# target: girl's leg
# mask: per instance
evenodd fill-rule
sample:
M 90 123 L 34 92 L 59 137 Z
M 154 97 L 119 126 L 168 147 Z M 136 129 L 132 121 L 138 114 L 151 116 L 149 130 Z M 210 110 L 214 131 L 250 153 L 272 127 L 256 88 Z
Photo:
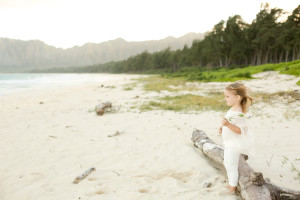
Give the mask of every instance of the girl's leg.
M 226 169 L 229 183 L 230 187 L 229 187 L 231 191 L 235 191 L 236 188 L 238 183 L 238 165 L 239 161 L 240 153 L 237 152 L 229 148 L 226 148 L 225 146 L 224 153 L 224 165 Z

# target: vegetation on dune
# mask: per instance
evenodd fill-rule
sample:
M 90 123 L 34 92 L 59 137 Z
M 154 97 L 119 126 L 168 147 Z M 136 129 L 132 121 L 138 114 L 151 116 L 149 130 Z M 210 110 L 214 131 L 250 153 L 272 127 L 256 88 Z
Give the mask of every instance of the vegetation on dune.
M 219 93 L 219 94 L 204 96 L 189 94 L 174 96 L 168 96 L 161 98 L 157 101 L 151 101 L 144 104 L 139 108 L 143 111 L 159 109 L 162 110 L 183 111 L 189 111 L 210 110 L 225 110 L 229 107 L 225 105 L 223 100 L 224 98 L 222 93 Z
M 162 77 L 179 78 L 183 78 L 190 81 L 216 82 L 235 81 L 245 79 L 251 79 L 252 75 L 260 72 L 271 71 L 278 71 L 282 74 L 287 74 L 296 76 L 300 76 L 300 60 L 280 63 L 276 64 L 267 64 L 256 66 L 250 66 L 242 68 L 220 68 L 216 70 L 203 70 L 198 67 L 194 67 L 184 68 L 174 73 L 164 73 Z
M 188 84 L 188 81 L 184 79 L 180 78 L 168 78 L 161 76 L 149 76 L 151 77 L 143 78 L 139 79 L 139 81 L 143 83 L 144 89 L 144 90 L 149 91 L 154 91 L 159 92 L 164 90 L 167 91 L 171 92 L 175 92 L 179 91 L 184 90 L 188 91 L 199 90 L 199 88 L 192 84 Z
M 199 89 L 192 84 L 188 84 L 188 82 L 196 81 L 205 82 L 231 82 L 241 80 L 253 79 L 252 75 L 260 72 L 273 71 L 277 71 L 282 74 L 294 75 L 298 77 L 300 74 L 300 60 L 290 62 L 274 64 L 268 64 L 257 66 L 252 66 L 241 68 L 236 68 L 232 69 L 228 68 L 221 68 L 217 70 L 203 70 L 197 67 L 189 67 L 181 69 L 175 73 L 163 73 L 160 75 L 155 76 L 151 76 L 147 78 L 140 79 L 144 84 L 145 90 L 156 91 L 166 90 L 172 92 L 182 90 L 186 90 L 190 91 Z M 300 81 L 296 82 L 299 86 Z
M 177 112 L 186 111 L 203 111 L 207 110 L 224 111 L 228 110 L 229 107 L 225 104 L 224 99 L 224 94 L 221 92 L 209 92 L 203 95 L 187 94 L 180 94 L 172 96 L 166 96 L 149 101 L 144 103 L 140 107 L 140 111 L 163 110 L 169 110 Z M 254 104 L 258 102 L 270 103 L 279 102 L 289 104 L 294 102 L 299 101 L 299 93 L 292 91 L 286 92 L 264 93 L 254 93 L 250 94 L 255 98 Z M 284 113 L 284 117 L 287 119 L 293 118 L 300 115 L 298 110 L 294 110 L 287 113 Z
M 143 84 L 145 91 L 160 92 L 167 91 L 166 96 L 158 97 L 153 100 L 148 101 L 143 103 L 139 108 L 141 111 L 160 110 L 169 110 L 178 112 L 211 110 L 220 111 L 224 111 L 228 109 L 228 107 L 224 101 L 224 96 L 223 92 L 213 89 L 207 90 L 202 90 L 198 82 L 190 82 L 186 79 L 182 78 L 168 78 L 160 76 L 150 76 L 150 77 L 138 79 L 139 82 Z M 300 96 L 298 91 L 281 91 L 272 93 L 260 92 L 250 93 L 254 98 L 254 105 L 258 102 L 268 103 L 267 104 L 279 102 L 289 104 L 299 101 Z M 290 119 L 295 117 L 300 115 L 298 110 L 292 110 L 284 114 L 285 119 Z M 200 91 L 201 95 L 198 95 Z

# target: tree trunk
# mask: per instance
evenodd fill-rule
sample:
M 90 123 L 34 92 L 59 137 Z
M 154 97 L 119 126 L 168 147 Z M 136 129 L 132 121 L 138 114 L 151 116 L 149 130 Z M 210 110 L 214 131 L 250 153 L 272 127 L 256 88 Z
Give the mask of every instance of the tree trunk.
M 246 61 L 245 66 L 248 66 L 248 57 L 246 57 Z
M 294 61 L 296 57 L 296 44 L 295 46 L 294 44 L 293 49 L 292 61 Z
M 276 49 L 273 57 L 273 63 L 278 63 L 278 59 L 277 61 L 278 55 L 277 56 L 278 52 Z
M 221 67 L 223 67 L 222 60 L 223 59 L 219 59 L 220 68 Z
M 231 59 L 229 54 L 228 56 L 229 52 L 225 57 L 225 62 L 224 60 L 225 64 L 225 68 L 226 66 L 228 68 L 230 65 Z
M 228 56 L 226 54 L 224 63 L 225 67 L 228 67 Z
M 251 65 L 254 66 L 256 65 L 255 60 L 256 62 L 256 54 L 255 52 L 251 60 Z
M 279 63 L 282 62 L 283 56 L 283 51 L 281 51 L 280 54 L 279 59 Z
M 275 52 L 271 51 L 269 55 L 269 60 L 268 58 L 269 63 L 274 63 L 273 57 L 273 53 Z
M 262 64 L 267 64 L 268 62 L 269 53 L 269 49 L 267 49 L 265 56 L 265 57 Z
M 176 70 L 176 65 L 177 64 L 173 63 L 173 72 L 177 71 Z
M 296 49 L 296 60 L 300 59 L 300 48 L 298 46 Z
M 256 172 L 246 163 L 247 155 L 241 155 L 239 163 L 239 173 L 238 190 L 243 200 L 300 200 L 300 191 L 296 191 L 285 188 L 279 187 L 270 183 L 267 183 L 264 179 L 262 173 Z M 203 131 L 199 130 L 195 130 L 192 135 L 192 139 L 194 146 L 200 149 L 209 159 L 214 161 L 220 165 L 224 167 L 223 161 L 224 159 L 224 151 L 222 147 L 214 143 Z
M 285 62 L 288 62 L 288 58 L 289 50 L 287 48 L 285 55 Z
M 261 51 L 260 49 L 257 53 L 257 62 L 256 63 L 257 65 L 261 65 L 262 49 Z
M 228 56 L 227 65 L 228 68 L 231 64 L 231 58 L 232 57 Z

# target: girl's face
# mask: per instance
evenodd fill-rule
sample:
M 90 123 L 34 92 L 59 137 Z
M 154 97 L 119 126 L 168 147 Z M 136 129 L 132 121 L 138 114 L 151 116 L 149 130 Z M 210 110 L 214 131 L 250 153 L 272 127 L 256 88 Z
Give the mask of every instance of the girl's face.
M 230 90 L 225 90 L 224 93 L 225 98 L 224 98 L 228 106 L 233 106 L 240 103 L 240 99 L 238 95 L 234 94 L 236 93 Z

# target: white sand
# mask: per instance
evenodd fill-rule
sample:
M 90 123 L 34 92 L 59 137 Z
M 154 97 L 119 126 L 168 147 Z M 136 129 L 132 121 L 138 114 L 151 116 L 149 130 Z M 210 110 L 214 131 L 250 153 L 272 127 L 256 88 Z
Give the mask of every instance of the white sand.
M 117 75 L 115 80 L 92 85 L 74 86 L 31 91 L 15 94 L 0 96 L 1 111 L 0 116 L 0 199 L 4 200 L 97 199 L 129 199 L 154 199 L 204 199 L 208 200 L 225 199 L 241 199 L 235 196 L 224 196 L 222 192 L 226 186 L 226 176 L 223 170 L 216 169 L 213 164 L 200 153 L 194 149 L 190 139 L 194 129 L 202 129 L 215 141 L 221 145 L 221 138 L 217 132 L 222 117 L 225 113 L 212 111 L 197 113 L 177 113 L 170 111 L 155 111 L 141 112 L 134 107 L 165 93 L 147 92 L 143 91 L 139 85 L 130 90 L 124 90 L 124 84 L 134 82 L 131 78 L 138 77 L 133 75 Z M 249 164 L 257 171 L 263 172 L 264 176 L 270 178 L 273 183 L 293 189 L 300 190 L 300 180 L 295 178 L 298 172 L 292 171 L 292 163 L 296 169 L 300 170 L 300 151 L 299 116 L 289 115 L 289 111 L 299 109 L 299 101 L 289 104 L 285 104 L 280 101 L 267 105 L 260 103 L 254 104 L 252 109 L 253 117 L 248 124 L 256 135 L 257 154 L 256 158 L 249 160 Z M 281 91 L 299 89 L 295 84 L 299 79 L 284 75 L 261 73 L 262 79 L 245 82 L 254 91 Z M 89 111 L 102 101 L 111 101 L 116 111 L 99 116 Z M 96 171 L 77 184 L 71 183 L 75 178 L 91 167 L 95 167 Z M 202 89 L 215 88 L 222 90 L 227 83 L 206 83 L 201 85 Z M 123 134 L 113 137 L 107 137 L 118 130 Z M 208 188 L 203 187 L 207 183 L 213 184 Z M 290 159 L 283 165 L 284 157 Z

